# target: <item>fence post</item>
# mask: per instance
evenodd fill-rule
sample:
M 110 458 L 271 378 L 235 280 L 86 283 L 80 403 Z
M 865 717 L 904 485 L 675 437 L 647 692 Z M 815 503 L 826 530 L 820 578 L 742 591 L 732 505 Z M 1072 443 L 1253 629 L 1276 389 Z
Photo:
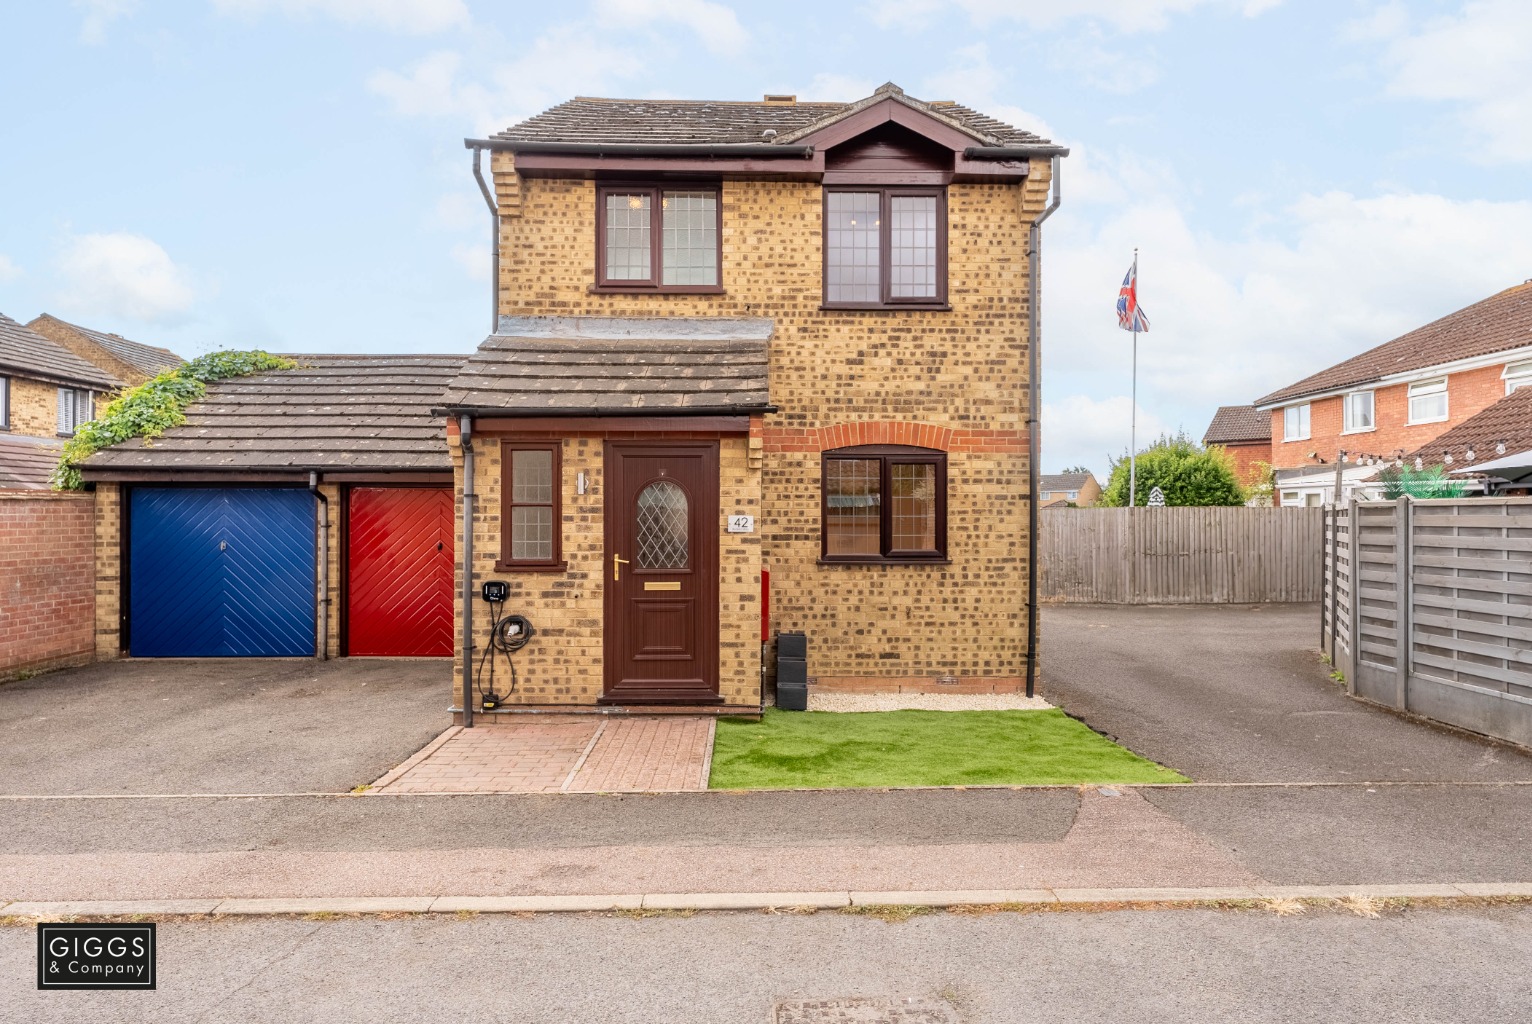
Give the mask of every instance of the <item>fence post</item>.
M 1408 682 L 1412 645 L 1413 616 L 1411 607 L 1410 580 L 1412 561 L 1412 503 L 1409 495 L 1401 495 L 1396 502 L 1396 556 L 1395 560 L 1396 578 L 1395 602 L 1396 606 L 1395 703 L 1398 710 L 1406 710 L 1408 702 Z
M 1322 536 L 1321 570 L 1322 584 L 1321 600 L 1329 606 L 1327 617 L 1322 603 L 1322 632 L 1328 627 L 1328 652 L 1332 666 L 1336 668 L 1337 652 L 1336 645 L 1337 629 L 1336 618 L 1338 603 L 1338 532 L 1340 510 L 1337 502 L 1325 508 L 1325 532 Z M 1321 642 L 1323 647 L 1326 638 L 1322 635 Z
M 1349 582 L 1348 663 L 1346 670 L 1346 682 L 1348 693 L 1354 696 L 1358 690 L 1356 677 L 1361 661 L 1358 648 L 1359 642 L 1362 595 L 1360 567 L 1361 528 L 1358 499 L 1353 495 L 1349 501 L 1348 557 Z

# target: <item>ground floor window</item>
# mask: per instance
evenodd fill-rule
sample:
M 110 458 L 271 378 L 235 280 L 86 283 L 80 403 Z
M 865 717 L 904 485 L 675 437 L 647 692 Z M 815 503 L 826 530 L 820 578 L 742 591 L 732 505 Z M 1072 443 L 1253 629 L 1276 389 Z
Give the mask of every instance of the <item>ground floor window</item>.
M 946 559 L 946 454 L 936 450 L 906 446 L 872 445 L 829 450 L 822 455 L 822 556 L 825 561 L 868 562 L 895 562 Z
M 561 557 L 560 470 L 560 445 L 556 442 L 529 444 L 507 442 L 502 446 L 503 464 L 502 490 L 503 496 L 501 567 L 507 569 L 546 569 L 559 566 Z

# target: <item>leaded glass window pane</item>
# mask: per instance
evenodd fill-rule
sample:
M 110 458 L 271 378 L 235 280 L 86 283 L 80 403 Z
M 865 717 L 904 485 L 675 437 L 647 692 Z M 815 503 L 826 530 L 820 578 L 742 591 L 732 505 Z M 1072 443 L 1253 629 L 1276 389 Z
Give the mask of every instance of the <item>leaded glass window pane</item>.
M 553 556 L 553 523 L 551 506 L 514 506 L 511 511 L 511 556 L 514 560 L 549 561 Z
M 713 191 L 700 192 L 664 192 L 662 202 L 662 283 L 670 285 L 716 285 L 718 281 L 717 254 L 717 195 Z
M 512 503 L 551 504 L 553 499 L 552 452 L 544 450 L 519 450 L 512 453 Z
M 647 193 L 613 193 L 606 196 L 605 253 L 605 270 L 607 279 L 642 281 L 652 279 L 651 260 L 651 195 Z
M 827 196 L 826 252 L 827 300 L 831 302 L 881 302 L 879 223 L 880 194 L 876 192 L 830 192 Z
M 937 294 L 937 199 L 933 196 L 893 196 L 890 200 L 890 288 L 892 298 L 935 298 Z
M 662 480 L 647 485 L 638 496 L 636 514 L 636 559 L 639 567 L 647 569 L 686 569 L 689 561 L 688 525 L 689 519 L 689 504 L 684 490 L 674 482 Z
M 825 503 L 826 554 L 831 555 L 879 555 L 881 498 L 880 461 L 875 459 L 830 459 L 825 464 Z
M 895 464 L 890 466 L 892 549 L 898 551 L 932 551 L 936 549 L 936 468 L 934 464 Z

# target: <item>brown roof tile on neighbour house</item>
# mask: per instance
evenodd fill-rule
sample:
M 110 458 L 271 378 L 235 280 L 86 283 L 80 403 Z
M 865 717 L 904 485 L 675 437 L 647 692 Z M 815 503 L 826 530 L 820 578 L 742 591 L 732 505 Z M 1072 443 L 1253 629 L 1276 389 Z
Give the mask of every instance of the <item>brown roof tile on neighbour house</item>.
M 1528 281 L 1453 313 L 1257 400 L 1256 406 L 1270 405 L 1312 395 L 1374 382 L 1385 377 L 1446 363 L 1532 346 L 1532 281 Z
M 1271 412 L 1258 411 L 1254 405 L 1220 406 L 1203 437 L 1204 444 L 1232 444 L 1271 441 Z
M 766 411 L 770 406 L 767 382 L 767 343 L 774 323 L 768 319 L 549 317 L 502 317 L 499 331 L 486 339 L 446 390 L 438 407 L 486 414 L 551 416 L 566 415 L 745 413 Z
M 1090 478 L 1090 474 L 1041 474 L 1040 479 L 1039 490 L 1045 492 L 1066 491 L 1079 491 Z
M 1462 468 L 1474 462 L 1484 462 L 1500 457 L 1495 446 L 1503 441 L 1506 454 L 1517 454 L 1532 450 L 1532 387 L 1521 387 L 1404 457 L 1411 464 L 1418 456 L 1426 466 L 1442 464 L 1444 453 L 1451 452 L 1455 468 Z M 1475 452 L 1471 461 L 1467 453 L 1470 448 Z
M 62 442 L 20 435 L 0 435 L 0 489 L 48 489 L 50 474 L 57 464 L 62 451 Z
M 1045 145 L 1049 141 L 962 105 L 948 102 L 925 103 L 908 96 L 890 82 L 865 99 L 853 103 L 648 100 L 577 97 L 492 136 L 506 142 L 609 144 L 718 145 L 723 144 L 789 144 L 867 105 L 890 97 L 945 121 L 973 136 L 976 144 L 994 146 Z
M 32 377 L 66 385 L 82 386 L 99 390 L 111 390 L 124 383 L 114 376 L 84 360 L 7 316 L 0 314 L 0 373 Z
M 461 369 L 462 355 L 293 355 L 301 367 L 226 380 L 210 385 L 205 396 L 189 408 L 186 423 L 150 440 L 137 439 L 97 452 L 83 466 L 87 480 L 98 471 L 175 470 L 209 471 L 362 470 L 443 471 L 451 468 L 442 419 L 431 412 L 447 382 Z
M 44 313 L 27 325 L 35 329 L 40 322 L 50 321 L 77 334 L 98 345 L 109 353 L 147 376 L 155 376 L 164 371 L 181 365 L 184 361 L 170 350 L 129 340 L 115 334 L 103 332 L 64 321 L 49 314 Z

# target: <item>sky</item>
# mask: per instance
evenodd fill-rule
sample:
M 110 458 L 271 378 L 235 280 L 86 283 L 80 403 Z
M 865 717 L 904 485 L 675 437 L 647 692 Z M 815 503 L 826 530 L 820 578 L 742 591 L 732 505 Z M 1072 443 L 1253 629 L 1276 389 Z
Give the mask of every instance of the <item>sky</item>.
M 0 7 L 0 290 L 0 311 L 24 322 L 42 311 L 192 356 L 223 347 L 305 352 L 468 351 L 484 336 L 488 314 L 488 224 L 462 139 L 500 129 L 573 95 L 739 99 L 786 92 L 805 100 L 856 100 L 888 80 L 920 99 L 953 99 L 1072 147 L 1062 169 L 1062 207 L 1044 227 L 1044 471 L 1082 464 L 1102 476 L 1130 440 L 1130 336 L 1116 327 L 1114 298 L 1136 247 L 1140 254 L 1140 300 L 1152 326 L 1139 340 L 1138 427 L 1141 444 L 1163 430 L 1201 435 L 1218 405 L 1243 403 L 1532 276 L 1532 5 L 1520 0 L 1419 3 L 1331 0 L 891 0 L 748 3 L 719 0 L 577 0 L 539 4 L 447 0 L 60 0 Z

